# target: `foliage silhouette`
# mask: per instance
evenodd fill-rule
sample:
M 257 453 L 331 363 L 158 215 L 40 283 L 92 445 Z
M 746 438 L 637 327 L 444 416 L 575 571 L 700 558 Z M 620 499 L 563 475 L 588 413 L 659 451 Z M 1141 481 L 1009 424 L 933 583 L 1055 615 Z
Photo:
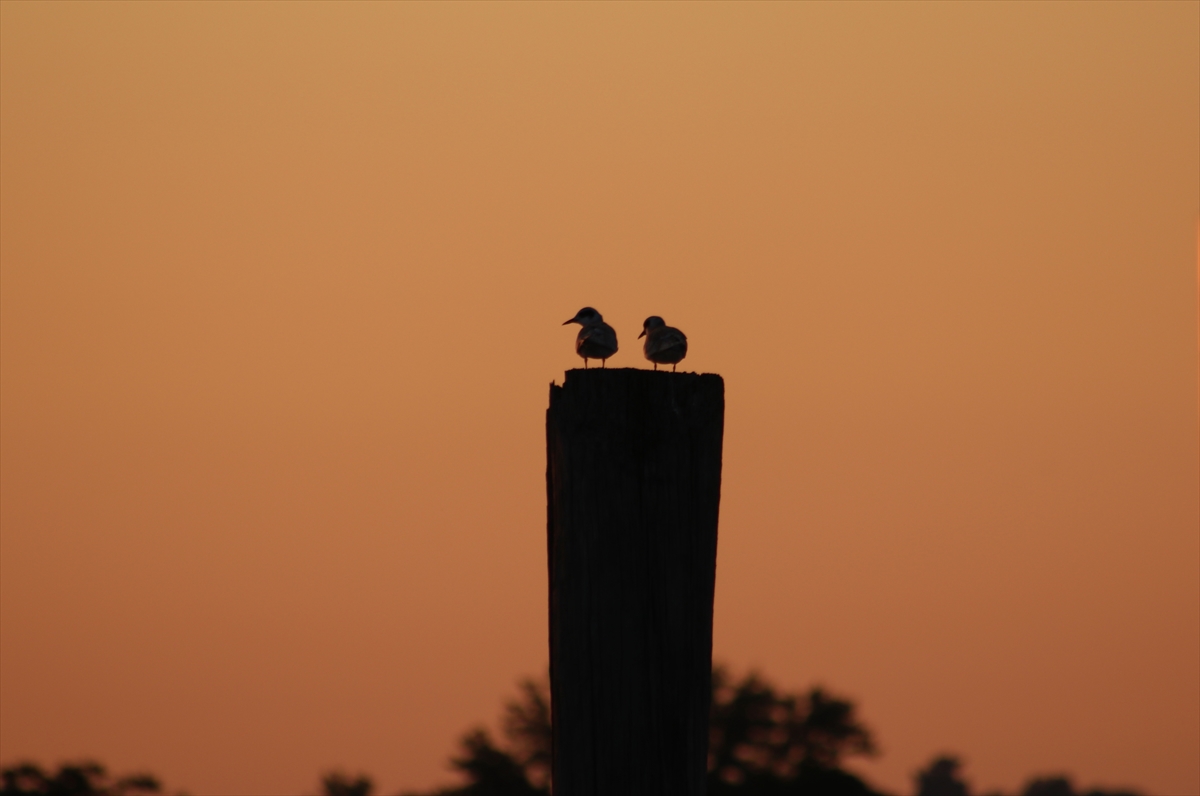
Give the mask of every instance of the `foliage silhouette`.
M 23 762 L 0 769 L 0 796 L 137 796 L 161 793 L 161 784 L 156 777 L 143 773 L 128 775 L 114 780 L 110 778 L 104 766 L 92 761 L 59 765 L 58 772 L 52 773 L 31 762 Z
M 322 796 L 371 796 L 373 789 L 373 781 L 368 777 L 361 774 L 355 778 L 338 771 L 327 773 L 322 779 Z
M 867 795 L 875 792 L 860 779 L 840 768 L 843 758 L 855 755 L 871 756 L 878 752 L 869 730 L 857 720 L 853 703 L 832 696 L 819 687 L 800 695 L 781 693 L 754 672 L 735 683 L 723 667 L 714 667 L 711 717 L 708 790 L 713 796 L 775 794 Z
M 755 672 L 735 681 L 722 666 L 713 670 L 708 787 L 709 796 L 882 796 L 861 779 L 841 768 L 846 757 L 875 755 L 878 750 L 870 731 L 857 718 L 854 704 L 815 687 L 802 694 L 782 693 Z M 451 760 L 451 766 L 468 779 L 464 787 L 441 790 L 427 796 L 548 796 L 551 747 L 549 684 L 546 677 L 520 682 L 518 697 L 506 703 L 502 723 L 503 743 L 498 746 L 484 728 L 473 729 L 460 740 L 460 752 Z M 971 796 L 970 784 L 963 778 L 960 758 L 943 753 L 914 775 L 915 796 Z M 1136 791 L 1092 789 L 1078 792 L 1066 776 L 1032 778 L 1016 796 L 1140 796 Z
M 784 694 L 753 672 L 737 682 L 718 666 L 713 670 L 708 787 L 709 796 L 881 796 L 868 785 L 841 767 L 845 758 L 878 753 L 870 731 L 857 720 L 854 704 L 816 687 L 802 694 Z M 451 767 L 466 778 L 464 786 L 437 791 L 427 796 L 550 796 L 551 737 L 549 687 L 546 677 L 520 682 L 518 697 L 506 703 L 501 724 L 504 743 L 497 745 L 485 729 L 474 728 L 461 739 L 459 753 L 451 758 Z M 89 761 L 62 765 L 53 773 L 29 761 L 0 768 L 0 796 L 148 796 L 163 793 L 159 779 L 144 772 L 112 779 L 102 764 Z M 958 757 L 943 753 L 914 775 L 915 796 L 973 796 Z M 1015 796 L 1140 796 L 1134 789 L 1077 789 L 1066 774 L 1031 778 Z M 373 782 L 368 776 L 330 772 L 321 779 L 321 796 L 373 796 Z
M 498 747 L 484 728 L 473 728 L 461 739 L 459 754 L 451 758 L 451 767 L 466 777 L 468 784 L 462 787 L 436 791 L 428 796 L 548 796 L 552 745 L 548 677 L 539 680 L 525 679 L 519 684 L 520 696 L 506 703 L 502 726 L 506 743 L 503 749 Z
M 839 768 L 843 757 L 872 754 L 876 751 L 870 732 L 857 721 L 853 704 L 816 687 L 803 695 L 781 693 L 753 672 L 737 683 L 719 666 L 713 671 L 713 698 L 710 729 L 711 741 L 708 790 L 712 796 L 763 796 L 812 794 L 822 796 L 872 796 L 876 793 L 859 778 Z M 544 678 L 540 681 L 524 680 L 520 685 L 520 696 L 506 705 L 502 726 L 505 743 L 498 747 L 484 729 L 473 729 L 460 741 L 460 752 L 450 764 L 469 780 L 464 787 L 438 791 L 434 796 L 546 796 L 549 792 L 551 734 L 548 680 Z
M 943 755 L 934 758 L 928 766 L 915 774 L 916 796 L 969 796 L 969 786 L 959 775 L 961 768 L 961 762 L 957 757 L 950 755 Z
M 543 791 L 548 791 L 550 782 L 552 739 L 549 688 L 548 677 L 538 681 L 527 678 L 519 684 L 520 696 L 506 704 L 502 730 L 510 745 L 513 756 L 523 769 L 530 784 Z
M 1065 775 L 1032 778 L 1022 791 L 1020 796 L 1140 796 L 1135 791 L 1123 789 L 1117 790 L 1107 790 L 1096 788 L 1085 791 L 1077 791 L 1069 777 Z
M 917 772 L 914 778 L 916 786 L 916 796 L 971 796 L 969 785 L 960 777 L 961 760 L 953 755 L 942 755 L 934 758 L 927 767 Z M 1018 796 L 1140 796 L 1136 791 L 1122 789 L 1111 791 L 1097 788 L 1085 791 L 1077 791 L 1066 775 L 1032 778 Z M 1004 796 L 999 793 L 993 793 L 988 796 Z

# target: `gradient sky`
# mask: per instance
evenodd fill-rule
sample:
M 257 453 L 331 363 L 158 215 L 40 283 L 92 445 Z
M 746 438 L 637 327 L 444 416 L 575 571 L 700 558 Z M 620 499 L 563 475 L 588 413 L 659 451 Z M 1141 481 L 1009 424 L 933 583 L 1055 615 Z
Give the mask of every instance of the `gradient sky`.
M 516 680 L 546 666 L 544 416 L 550 382 L 578 364 L 564 320 L 589 303 L 617 328 L 622 346 L 611 366 L 645 366 L 636 338 L 643 317 L 658 313 L 690 335 L 689 369 L 723 374 L 728 398 L 714 654 L 740 672 L 755 666 L 788 690 L 820 683 L 857 701 L 884 754 L 856 770 L 899 793 L 935 752 L 960 752 L 975 787 L 1014 789 L 1030 774 L 1069 771 L 1081 785 L 1132 785 L 1157 794 L 1200 793 L 1200 477 L 1197 418 L 1197 220 L 1200 215 L 1200 4 L 282 4 L 4 3 L 0 19 L 0 760 L 97 757 L 118 771 L 146 768 L 193 794 L 301 794 L 332 766 L 371 772 L 385 792 L 451 782 L 445 761 L 466 728 L 493 720 Z

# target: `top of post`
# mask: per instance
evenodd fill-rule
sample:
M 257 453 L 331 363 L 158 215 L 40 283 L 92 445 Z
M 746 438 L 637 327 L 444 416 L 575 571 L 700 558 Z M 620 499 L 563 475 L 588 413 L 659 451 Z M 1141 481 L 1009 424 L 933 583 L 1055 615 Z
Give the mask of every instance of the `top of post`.
M 550 413 L 563 410 L 575 415 L 580 412 L 588 416 L 651 412 L 670 424 L 667 414 L 676 419 L 688 418 L 689 422 L 699 421 L 703 417 L 722 417 L 724 410 L 724 380 L 719 374 L 681 373 L 634 368 L 568 369 L 563 385 L 550 384 Z
M 565 371 L 563 389 L 573 382 L 579 383 L 591 380 L 654 379 L 674 379 L 676 383 L 685 382 L 693 383 L 700 380 L 708 384 L 719 383 L 723 385 L 723 379 L 718 373 L 672 372 L 668 370 L 655 370 L 643 368 L 572 368 Z
M 566 370 L 563 384 L 551 383 L 552 401 L 555 391 L 565 391 L 569 393 L 579 390 L 591 391 L 640 385 L 648 387 L 711 391 L 715 390 L 723 396 L 725 382 L 719 374 L 709 373 L 656 371 L 642 368 L 574 368 Z

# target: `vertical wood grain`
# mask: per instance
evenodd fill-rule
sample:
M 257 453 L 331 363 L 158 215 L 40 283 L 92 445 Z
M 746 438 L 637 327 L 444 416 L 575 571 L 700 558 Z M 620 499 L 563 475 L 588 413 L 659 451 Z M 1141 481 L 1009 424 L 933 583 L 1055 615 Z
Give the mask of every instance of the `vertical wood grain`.
M 724 383 L 719 375 L 658 372 L 634 369 L 570 370 L 563 386 L 551 386 L 547 425 L 548 545 L 553 738 L 555 796 L 703 795 L 708 741 L 713 606 L 723 431 Z

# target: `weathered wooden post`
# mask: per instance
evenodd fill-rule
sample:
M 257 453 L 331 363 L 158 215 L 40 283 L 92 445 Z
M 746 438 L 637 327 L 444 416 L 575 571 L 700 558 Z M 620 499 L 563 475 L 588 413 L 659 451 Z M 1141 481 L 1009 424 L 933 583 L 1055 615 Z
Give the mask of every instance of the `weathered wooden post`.
M 719 375 L 657 372 L 637 369 L 570 370 L 562 387 L 551 385 L 547 425 L 548 552 L 550 595 L 550 646 L 555 796 L 699 796 L 704 794 L 709 722 L 712 630 L 724 409 L 724 383 Z

